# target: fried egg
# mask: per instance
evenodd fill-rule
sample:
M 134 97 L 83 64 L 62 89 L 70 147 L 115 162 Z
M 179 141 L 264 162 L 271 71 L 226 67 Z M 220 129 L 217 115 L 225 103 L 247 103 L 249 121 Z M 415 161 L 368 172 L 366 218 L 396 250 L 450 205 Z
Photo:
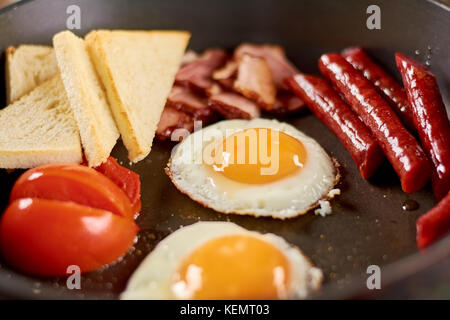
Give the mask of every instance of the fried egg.
M 250 231 L 230 222 L 199 222 L 187 227 L 183 227 L 161 241 L 145 259 L 131 277 L 125 290 L 121 295 L 121 299 L 206 299 L 210 300 L 221 299 L 281 299 L 304 298 L 320 288 L 323 277 L 321 270 L 313 266 L 300 250 L 274 234 L 262 234 Z
M 336 193 L 330 192 L 339 179 L 337 164 L 316 141 L 289 124 L 267 119 L 248 120 L 225 120 L 199 130 L 188 136 L 174 149 L 166 169 L 167 173 L 176 187 L 194 200 L 219 212 L 251 215 L 256 216 L 270 216 L 281 219 L 291 218 L 305 213 L 319 204 L 319 200 L 331 199 Z

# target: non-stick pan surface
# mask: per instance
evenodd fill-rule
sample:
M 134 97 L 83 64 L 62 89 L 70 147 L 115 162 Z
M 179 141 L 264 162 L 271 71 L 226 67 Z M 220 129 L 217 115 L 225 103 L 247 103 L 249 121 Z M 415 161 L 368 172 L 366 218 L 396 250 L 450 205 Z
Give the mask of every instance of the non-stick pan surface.
M 398 179 L 389 164 L 385 163 L 370 181 L 362 179 L 351 158 L 335 136 L 312 115 L 306 111 L 299 115 L 285 120 L 317 140 L 341 165 L 342 180 L 339 185 L 343 195 L 332 201 L 333 214 L 325 218 L 309 214 L 294 219 L 282 221 L 272 219 L 218 214 L 212 210 L 204 208 L 176 190 L 163 171 L 174 144 L 155 142 L 150 156 L 137 164 L 130 166 L 126 157 L 126 151 L 120 141 L 112 154 L 141 175 L 143 211 L 137 221 L 141 229 L 136 246 L 124 259 L 109 267 L 82 277 L 81 290 L 67 290 L 65 279 L 29 277 L 18 273 L 0 261 L 0 294 L 12 297 L 37 298 L 116 298 L 124 287 L 128 278 L 142 260 L 160 240 L 181 226 L 199 221 L 216 220 L 229 220 L 251 230 L 274 233 L 299 246 L 325 274 L 324 288 L 319 296 L 341 298 L 369 294 L 365 284 L 368 265 L 379 265 L 382 270 L 382 286 L 449 256 L 450 238 L 444 239 L 425 254 L 417 253 L 415 238 L 415 222 L 417 217 L 434 206 L 435 202 L 430 187 L 411 195 L 402 193 Z M 304 72 L 317 73 L 317 59 L 323 52 L 338 51 L 350 45 L 362 45 L 384 66 L 398 78 L 394 65 L 394 52 L 401 51 L 423 62 L 429 60 L 431 69 L 436 75 L 447 106 L 450 99 L 450 11 L 443 6 L 423 0 L 376 1 L 381 10 L 381 30 L 369 30 L 366 26 L 367 8 L 373 1 L 362 0 L 348 1 L 295 1 L 243 0 L 239 1 L 177 0 L 126 1 L 112 0 L 79 1 L 38 0 L 28 1 L 0 12 L 0 50 L 4 52 L 7 46 L 25 43 L 50 44 L 53 34 L 66 28 L 67 6 L 75 4 L 81 8 L 81 29 L 75 32 L 82 36 L 94 28 L 129 29 L 185 29 L 192 32 L 190 48 L 200 51 L 211 46 L 218 46 L 231 49 L 243 41 L 276 43 L 284 46 L 290 59 Z M 21 171 L 10 174 L 0 171 L 0 210 L 6 206 L 10 188 Z M 408 199 L 416 200 L 421 206 L 415 211 L 404 211 L 401 204 Z

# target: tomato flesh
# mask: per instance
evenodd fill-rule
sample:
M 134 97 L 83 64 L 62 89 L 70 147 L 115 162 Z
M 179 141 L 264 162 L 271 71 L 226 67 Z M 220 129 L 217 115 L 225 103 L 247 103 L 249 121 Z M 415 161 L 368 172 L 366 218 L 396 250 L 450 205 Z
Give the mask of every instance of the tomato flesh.
M 11 264 L 26 273 L 47 276 L 62 276 L 67 275 L 67 267 L 71 265 L 78 265 L 83 273 L 95 270 L 116 260 L 124 255 L 134 244 L 138 228 L 133 220 L 124 218 L 108 211 L 90 207 L 71 202 L 32 198 L 24 198 L 12 202 L 4 213 L 0 222 L 0 247 L 4 257 Z
M 134 212 L 129 199 L 122 189 L 107 177 L 93 169 L 81 165 L 71 164 L 53 164 L 38 167 L 26 171 L 16 182 L 11 192 L 10 199 L 11 202 L 18 199 L 25 198 L 39 198 L 51 200 L 68 201 L 95 208 L 109 211 L 115 214 L 125 217 L 133 219 Z
M 141 202 L 140 198 L 141 192 L 141 186 L 140 179 L 138 174 L 120 165 L 113 157 L 109 157 L 106 162 L 95 168 L 98 171 L 103 174 L 110 179 L 124 191 L 130 199 L 131 203 L 134 213 L 138 213 L 141 208 Z

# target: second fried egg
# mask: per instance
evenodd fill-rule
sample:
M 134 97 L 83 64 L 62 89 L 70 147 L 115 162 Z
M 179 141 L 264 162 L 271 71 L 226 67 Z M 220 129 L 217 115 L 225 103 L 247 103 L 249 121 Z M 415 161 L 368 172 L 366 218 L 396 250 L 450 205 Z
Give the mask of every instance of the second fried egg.
M 332 197 L 330 192 L 339 179 L 336 162 L 332 160 L 318 143 L 289 124 L 267 119 L 248 120 L 225 120 L 197 131 L 185 138 L 174 150 L 168 164 L 166 171 L 177 188 L 194 200 L 217 211 L 225 213 L 247 214 L 257 216 L 269 216 L 282 219 L 294 217 L 305 213 L 318 205 L 318 201 Z

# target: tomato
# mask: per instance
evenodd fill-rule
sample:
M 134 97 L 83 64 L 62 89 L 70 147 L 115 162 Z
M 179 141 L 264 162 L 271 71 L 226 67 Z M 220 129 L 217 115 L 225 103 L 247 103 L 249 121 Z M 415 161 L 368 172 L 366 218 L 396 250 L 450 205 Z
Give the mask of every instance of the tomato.
M 138 174 L 118 164 L 116 160 L 112 157 L 109 157 L 106 162 L 95 168 L 95 169 L 103 174 L 109 178 L 123 190 L 128 196 L 131 202 L 133 209 L 135 213 L 139 212 L 141 208 L 141 199 L 140 201 L 141 188 L 140 179 Z
M 22 198 L 39 198 L 52 200 L 71 201 L 79 204 L 109 211 L 127 218 L 134 219 L 134 213 L 129 199 L 122 189 L 109 179 L 102 174 L 91 168 L 75 164 L 54 164 L 37 167 L 26 171 L 16 182 L 11 192 L 10 202 Z
M 10 264 L 27 273 L 46 276 L 66 276 L 67 267 L 71 265 L 78 265 L 83 273 L 91 271 L 113 262 L 125 254 L 133 245 L 138 229 L 134 220 L 121 217 L 108 211 L 81 205 L 76 203 L 34 198 L 24 198 L 12 202 L 4 213 L 0 222 L 0 247 L 4 257 Z

